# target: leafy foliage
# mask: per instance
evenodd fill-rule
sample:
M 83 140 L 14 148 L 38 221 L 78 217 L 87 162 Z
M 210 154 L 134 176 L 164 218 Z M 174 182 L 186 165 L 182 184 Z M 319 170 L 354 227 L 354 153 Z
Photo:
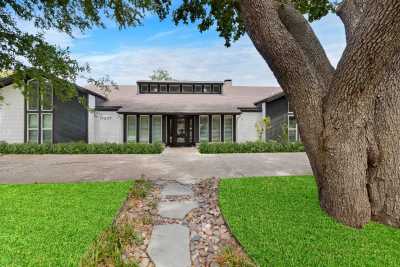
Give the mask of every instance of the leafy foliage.
M 170 81 L 174 80 L 170 75 L 168 71 L 166 70 L 160 69 L 156 69 L 158 70 L 154 70 L 152 75 L 150 77 L 151 80 L 156 81 Z
M 146 14 L 151 13 L 156 14 L 162 21 L 169 15 L 173 0 L 121 0 L 85 1 L 76 0 L 66 1 L 28 0 L 21 1 L 15 0 L 0 1 L 0 72 L 12 70 L 17 84 L 22 88 L 26 79 L 33 78 L 39 79 L 44 78 L 48 79 L 55 88 L 55 95 L 61 99 L 75 97 L 76 91 L 72 84 L 81 74 L 90 72 L 89 65 L 80 65 L 75 59 L 71 58 L 69 48 L 63 49 L 50 44 L 45 41 L 42 32 L 53 29 L 72 35 L 75 30 L 83 32 L 94 27 L 105 27 L 104 21 L 108 19 L 114 21 L 119 28 L 133 27 L 141 24 Z M 182 0 L 172 12 L 174 23 L 197 23 L 200 33 L 214 28 L 225 41 L 226 46 L 230 46 L 232 42 L 238 40 L 246 32 L 240 12 L 240 0 Z M 320 18 L 334 9 L 334 4 L 327 0 L 275 0 L 284 3 L 290 2 L 312 21 Z M 23 32 L 18 25 L 18 21 L 29 21 L 42 31 L 36 34 Z M 89 77 L 87 81 L 108 90 L 105 84 L 111 82 L 108 78 L 97 81 Z
M 104 19 L 111 19 L 121 28 L 139 25 L 146 14 L 150 12 L 157 14 L 161 18 L 165 18 L 169 11 L 170 0 L 149 0 L 127 1 L 108 0 L 100 1 L 82 1 L 78 0 L 66 1 L 28 0 L 21 1 L 15 0 L 0 1 L 0 72 L 13 71 L 16 82 L 22 89 L 26 80 L 32 78 L 49 80 L 55 89 L 55 93 L 60 99 L 69 98 L 77 94 L 73 84 L 80 74 L 91 71 L 88 65 L 81 66 L 76 60 L 71 58 L 69 48 L 63 49 L 46 42 L 42 33 L 47 30 L 54 29 L 72 35 L 73 30 L 84 31 L 96 26 L 105 28 Z M 18 24 L 21 20 L 32 22 L 37 29 L 41 29 L 40 33 L 33 33 L 23 32 Z M 88 82 L 95 81 L 91 78 Z
M 163 151 L 164 147 L 161 143 L 150 144 L 142 144 L 138 143 L 130 144 L 96 144 L 76 143 L 54 144 L 0 144 L 0 154 L 159 154 Z
M 235 143 L 201 143 L 199 147 L 200 153 L 207 154 L 235 153 L 264 153 L 287 152 L 304 152 L 304 148 L 303 144 L 299 143 L 289 143 L 283 144 L 276 142 L 271 141 L 269 142 L 261 142 L 257 142 Z

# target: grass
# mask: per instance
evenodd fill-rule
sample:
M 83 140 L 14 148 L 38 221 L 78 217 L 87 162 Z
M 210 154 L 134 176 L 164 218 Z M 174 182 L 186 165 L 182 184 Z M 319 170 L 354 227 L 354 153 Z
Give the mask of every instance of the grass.
M 261 266 L 400 266 L 400 230 L 371 222 L 361 230 L 353 229 L 338 223 L 326 215 L 319 207 L 315 183 L 313 177 L 265 177 L 261 178 L 228 179 L 221 181 L 219 195 L 220 207 L 233 233 L 240 241 L 249 255 Z
M 133 183 L 131 182 L 106 182 L 100 183 L 54 184 L 8 185 L 0 185 L 0 266 L 76 266 L 87 248 L 110 223 L 120 207 Z

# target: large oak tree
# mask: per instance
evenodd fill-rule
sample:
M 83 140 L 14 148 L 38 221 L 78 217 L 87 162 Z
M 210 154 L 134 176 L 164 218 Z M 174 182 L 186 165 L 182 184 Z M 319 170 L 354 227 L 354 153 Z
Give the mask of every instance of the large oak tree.
M 294 109 L 298 122 L 301 136 L 317 182 L 321 207 L 331 216 L 350 226 L 361 227 L 372 219 L 382 223 L 400 227 L 400 116 L 400 53 L 400 0 L 344 0 L 335 5 L 328 0 L 182 0 L 173 12 L 174 22 L 197 23 L 201 32 L 215 26 L 228 45 L 247 33 L 261 55 L 272 70 Z M 114 1 L 100 1 L 95 5 L 90 1 L 60 1 L 28 0 L 24 1 L 6 0 L 0 7 L 0 42 L 2 46 L 0 61 L 2 68 L 16 67 L 22 73 L 27 70 L 22 63 L 12 64 L 13 60 L 6 56 L 9 49 L 24 54 L 40 75 L 49 71 L 56 78 L 73 79 L 81 71 L 69 57 L 67 52 L 58 54 L 50 49 L 44 52 L 52 52 L 49 62 L 45 57 L 39 57 L 24 46 L 17 46 L 21 40 L 31 45 L 33 36 L 26 40 L 13 24 L 7 28 L 2 25 L 14 16 L 35 20 L 36 24 L 49 28 L 54 27 L 69 33 L 74 25 L 83 30 L 101 24 L 102 14 L 114 18 L 121 27 L 138 25 L 147 10 L 155 12 L 164 20 L 172 5 L 170 0 Z M 331 65 L 321 44 L 310 26 L 309 21 L 317 19 L 332 11 L 342 19 L 346 32 L 347 46 L 336 68 Z M 46 43 L 38 35 L 35 44 Z M 17 33 L 16 37 L 8 36 L 8 31 Z M 54 68 L 53 63 L 66 68 Z M 37 13 L 37 5 L 44 7 Z M 13 8 L 15 13 L 6 13 Z M 25 11 L 27 4 L 31 7 Z

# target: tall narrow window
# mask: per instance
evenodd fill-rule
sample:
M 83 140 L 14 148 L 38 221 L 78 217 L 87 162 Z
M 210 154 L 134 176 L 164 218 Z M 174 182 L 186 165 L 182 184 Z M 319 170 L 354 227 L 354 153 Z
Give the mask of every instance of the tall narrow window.
M 203 86 L 200 84 L 196 84 L 194 88 L 194 92 L 197 93 L 202 93 L 203 90 Z
M 44 144 L 48 143 L 52 143 L 53 137 L 52 138 L 53 132 L 53 115 L 50 113 L 43 113 L 42 116 L 42 123 L 41 142 Z
M 221 140 L 221 117 L 218 115 L 213 115 L 212 118 L 212 142 L 220 142 Z
M 143 115 L 141 116 L 140 117 L 140 142 L 143 143 L 149 143 L 149 116 L 147 115 Z
M 294 115 L 289 113 L 288 118 L 288 136 L 289 142 L 296 142 L 299 140 L 298 135 L 298 129 L 296 120 Z
M 39 82 L 36 80 L 29 80 L 27 84 L 28 88 L 27 107 L 28 110 L 31 111 L 35 111 L 39 110 Z
M 199 136 L 200 142 L 208 142 L 209 140 L 209 116 L 207 115 L 201 115 L 199 119 L 200 124 L 199 127 Z
M 161 84 L 160 87 L 160 92 L 164 93 L 168 92 L 168 88 L 167 84 Z
M 48 82 L 46 82 L 45 87 L 41 100 L 42 100 L 41 103 L 42 110 L 48 111 L 52 111 L 53 107 L 53 90 L 52 85 Z
M 140 93 L 148 93 L 149 91 L 149 85 L 147 84 L 140 84 L 140 88 L 138 89 L 140 89 Z
M 160 115 L 156 115 L 152 117 L 152 142 L 155 143 L 161 143 L 162 139 L 162 116 Z
M 221 93 L 221 86 L 218 84 L 213 84 L 213 93 Z
M 127 142 L 129 143 L 133 143 L 137 141 L 137 122 L 136 115 L 128 115 L 127 118 Z
M 193 93 L 193 85 L 191 84 L 185 84 L 183 85 L 182 86 L 182 92 L 185 93 Z
M 28 113 L 27 116 L 27 142 L 36 144 L 39 143 L 39 114 L 35 113 Z
M 205 84 L 204 87 L 204 93 L 211 93 L 212 91 L 211 85 L 209 84 Z
M 233 116 L 231 115 L 225 115 L 224 118 L 224 142 L 230 143 L 233 142 Z
M 157 93 L 159 91 L 158 86 L 158 84 L 151 84 L 150 87 L 150 92 L 153 93 Z
M 180 85 L 178 84 L 171 84 L 169 87 L 169 92 L 172 93 L 180 93 Z

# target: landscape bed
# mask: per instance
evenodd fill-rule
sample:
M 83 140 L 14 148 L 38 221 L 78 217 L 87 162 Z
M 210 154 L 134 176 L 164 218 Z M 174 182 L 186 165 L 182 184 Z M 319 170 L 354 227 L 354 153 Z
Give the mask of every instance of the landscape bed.
M 272 177 L 233 179 L 221 180 L 219 192 L 219 201 L 222 212 L 232 231 L 249 255 L 261 266 L 400 266 L 400 230 L 371 222 L 362 229 L 353 229 L 336 222 L 325 214 L 319 207 L 314 177 Z
M 0 143 L 0 154 L 158 154 L 162 153 L 164 149 L 164 145 L 160 143 L 148 144 L 135 143 L 127 144 L 97 144 L 75 143 L 53 144 L 12 144 Z
M 134 182 L 100 182 L 96 183 L 56 184 L 10 185 L 0 185 L 0 228 L 0 266 L 77 266 L 80 259 L 90 245 L 105 228 L 110 225 L 126 197 Z
M 304 145 L 300 143 L 280 143 L 270 141 L 272 142 L 256 142 L 234 143 L 200 143 L 199 148 L 200 153 L 207 154 L 234 153 L 266 153 L 289 152 L 304 152 Z

